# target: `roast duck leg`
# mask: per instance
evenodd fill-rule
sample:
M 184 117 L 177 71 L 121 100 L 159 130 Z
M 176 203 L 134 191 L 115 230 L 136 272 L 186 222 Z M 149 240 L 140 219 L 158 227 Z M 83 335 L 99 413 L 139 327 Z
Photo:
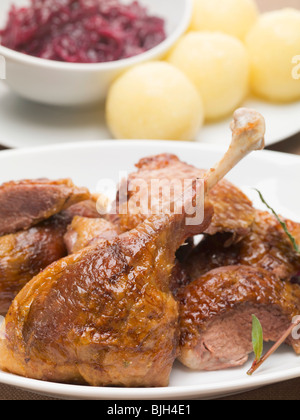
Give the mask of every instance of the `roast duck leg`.
M 27 284 L 12 303 L 1 329 L 0 348 L 0 368 L 6 371 L 32 378 L 60 382 L 89 384 L 95 386 L 121 386 L 142 387 L 167 386 L 174 361 L 178 355 L 178 305 L 168 287 L 177 249 L 191 236 L 199 234 L 207 229 L 212 219 L 213 209 L 210 203 L 204 202 L 204 218 L 196 224 L 187 223 L 187 218 L 191 219 L 191 209 L 198 200 L 198 184 L 196 181 L 181 201 L 182 213 L 159 214 L 151 216 L 135 229 L 82 250 L 51 265 Z M 237 148 L 240 160 L 251 150 L 263 148 L 264 126 L 262 117 L 251 111 L 243 110 L 236 113 L 233 127 L 233 144 L 227 156 L 227 167 L 222 159 L 221 166 L 208 173 L 204 181 L 206 193 L 237 163 L 235 148 Z

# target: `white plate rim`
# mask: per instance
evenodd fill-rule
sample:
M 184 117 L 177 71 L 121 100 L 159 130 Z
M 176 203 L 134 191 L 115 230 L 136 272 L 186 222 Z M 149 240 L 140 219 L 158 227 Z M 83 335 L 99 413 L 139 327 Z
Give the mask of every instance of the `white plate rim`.
M 21 377 L 0 371 L 0 383 L 45 395 L 69 398 L 74 397 L 80 399 L 119 400 L 156 400 L 179 399 L 183 400 L 188 399 L 205 398 L 240 393 L 265 386 L 289 380 L 295 379 L 300 377 L 300 367 L 290 369 L 280 373 L 268 373 L 251 377 L 247 377 L 246 372 L 244 381 L 239 380 L 227 381 L 225 389 L 223 384 L 204 384 L 197 386 L 193 386 L 158 388 L 142 388 L 94 387 L 47 382 Z
M 218 396 L 231 394 L 246 391 L 267 385 L 293 379 L 300 377 L 300 366 L 296 366 L 274 372 L 265 371 L 257 374 L 252 377 L 248 377 L 245 372 L 245 377 L 226 381 L 226 387 L 222 381 L 220 384 L 214 382 L 207 384 L 203 383 L 196 386 L 171 386 L 167 388 L 127 388 L 109 387 L 105 388 L 74 385 L 46 382 L 23 377 L 0 371 L 0 383 L 20 388 L 25 390 L 55 397 L 68 398 L 110 400 L 148 400 L 155 399 L 159 400 L 168 399 L 177 399 L 212 398 Z M 144 146 L 151 147 L 155 150 L 156 146 L 172 149 L 172 142 L 165 141 L 137 141 L 128 140 L 114 141 L 108 140 L 96 142 L 94 141 L 78 143 L 67 143 L 51 146 L 36 147 L 25 149 L 1 151 L 0 156 L 0 162 L 15 156 L 28 156 L 34 154 L 46 153 L 49 151 L 65 151 L 73 149 L 99 148 L 117 146 L 119 142 L 123 147 L 139 145 L 140 149 Z M 226 148 L 214 145 L 210 145 L 198 143 L 173 142 L 176 154 L 181 150 L 192 149 L 197 149 L 203 151 L 224 152 Z M 293 155 L 270 151 L 262 151 L 256 153 L 261 157 L 276 164 L 284 160 L 290 163 L 300 163 L 300 157 Z
M 136 146 L 141 149 L 144 146 L 154 148 L 164 146 L 167 150 L 171 150 L 174 148 L 183 150 L 196 148 L 205 152 L 213 151 L 216 152 L 224 153 L 227 149 L 226 145 L 210 144 L 198 142 L 159 140 L 147 140 L 139 139 L 137 140 L 121 139 L 116 140 L 107 138 L 107 139 L 70 142 L 28 147 L 25 148 L 1 150 L 0 155 L 0 162 L 3 156 L 4 157 L 27 155 L 43 153 L 45 152 L 58 150 L 59 151 L 65 151 L 70 149 L 108 148 L 113 146 L 117 149 L 118 145 L 126 147 L 127 146 Z M 297 155 L 269 150 L 265 150 L 261 151 L 255 152 L 250 156 L 257 155 L 268 157 L 276 161 L 280 161 L 281 157 L 283 157 L 292 161 L 299 161 L 300 157 Z
M 6 111 L 0 111 L 0 123 L 2 127 L 0 135 L 0 144 L 9 148 L 23 149 L 27 148 L 49 146 L 65 143 L 71 144 L 75 142 L 80 143 L 84 138 L 88 142 L 110 139 L 114 141 L 105 121 L 105 113 L 104 104 L 95 107 L 73 108 L 45 107 L 18 97 L 0 80 L 0 102 L 9 101 Z M 271 104 L 257 98 L 249 96 L 242 105 L 247 107 L 256 109 L 265 116 L 267 125 L 266 142 L 267 147 L 289 139 L 300 132 L 300 121 L 298 117 L 300 110 L 300 100 L 289 104 Z M 219 121 L 205 124 L 197 135 L 196 143 L 206 144 L 227 145 L 231 136 L 229 127 L 232 117 Z M 77 126 L 72 123 L 74 119 L 79 122 Z M 36 123 L 41 119 L 43 124 Z

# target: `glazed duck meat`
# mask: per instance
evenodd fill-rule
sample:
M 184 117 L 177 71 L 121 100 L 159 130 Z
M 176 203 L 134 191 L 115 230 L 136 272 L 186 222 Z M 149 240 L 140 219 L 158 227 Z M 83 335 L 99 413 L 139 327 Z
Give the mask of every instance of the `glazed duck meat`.
M 189 285 L 176 291 L 180 302 L 181 353 L 180 359 L 183 364 L 194 370 L 215 370 L 244 365 L 252 349 L 251 333 L 252 329 L 252 313 L 260 320 L 264 333 L 264 340 L 275 342 L 283 335 L 295 316 L 299 314 L 300 304 L 300 285 L 292 281 L 300 271 L 300 257 L 276 217 L 266 212 L 257 210 L 251 233 L 238 243 L 232 244 L 229 234 L 220 234 L 205 237 L 183 264 L 191 281 Z M 300 225 L 290 220 L 285 220 L 288 230 L 300 245 Z M 293 346 L 296 353 L 300 354 L 299 340 L 288 339 L 287 343 Z
M 66 256 L 66 248 L 64 242 L 65 222 L 54 215 L 52 218 L 33 227 L 27 230 L 0 237 L 0 314 L 5 314 L 14 298 L 24 285 L 43 269 L 55 261 Z
M 72 221 L 68 228 L 64 238 L 65 243 L 67 247 L 68 254 L 72 254 L 82 249 L 95 244 L 104 240 L 111 240 L 118 236 L 119 231 L 118 226 L 102 218 L 91 218 L 79 216 L 75 216 Z
M 67 231 L 64 237 L 64 241 L 69 255 L 77 252 L 87 247 L 95 245 L 108 240 L 112 240 L 117 237 L 120 232 L 118 226 L 102 218 L 90 218 L 75 216 L 71 224 L 68 226 Z M 176 258 L 169 285 L 170 289 L 174 296 L 176 296 L 179 289 L 191 282 L 189 275 L 181 262 L 182 258 Z M 180 251 L 187 247 L 185 246 L 181 246 Z M 179 254 L 177 251 L 176 256 Z
M 86 383 L 97 386 L 113 385 L 130 386 L 166 386 L 177 352 L 178 328 L 178 306 L 169 290 L 169 279 L 173 268 L 176 251 L 188 236 L 204 231 L 211 221 L 212 209 L 207 205 L 205 219 L 201 225 L 190 227 L 185 224 L 186 215 L 154 216 L 143 223 L 136 229 L 121 235 L 111 241 L 103 241 L 97 245 L 85 249 L 53 264 L 25 286 L 14 301 L 7 315 L 0 345 L 0 368 L 22 375 L 45 380 L 73 383 Z
M 184 266 L 192 280 L 198 279 L 203 274 L 213 269 L 230 265 L 247 265 L 264 269 L 274 274 L 281 280 L 289 280 L 295 276 L 300 272 L 300 257 L 294 249 L 292 244 L 276 218 L 269 213 L 257 210 L 251 233 L 237 244 L 226 245 L 232 241 L 229 234 L 219 234 L 211 237 L 207 236 L 189 256 L 185 262 Z M 300 246 L 300 224 L 294 222 L 289 220 L 285 220 L 289 231 Z
M 126 186 L 121 186 L 117 199 L 116 207 L 120 214 L 118 219 L 121 227 L 124 231 L 134 228 L 152 213 L 154 214 L 164 207 L 170 196 L 168 188 L 164 192 L 165 184 L 176 181 L 176 188 L 173 193 L 174 196 L 182 194 L 184 187 L 197 178 L 202 179 L 205 175 L 206 171 L 198 169 L 179 160 L 176 156 L 167 154 L 160 155 L 143 159 L 137 164 L 138 171 L 129 175 Z M 221 180 L 210 192 L 208 197 L 214 208 L 214 216 L 211 224 L 207 230 L 207 233 L 212 234 L 219 232 L 231 232 L 235 234 L 236 239 L 247 234 L 254 220 L 255 213 L 251 202 L 239 189 L 226 180 Z M 151 194 L 149 201 L 149 207 L 137 209 L 136 203 L 141 201 L 148 195 L 151 190 L 150 184 L 153 180 L 160 182 L 161 190 Z M 126 192 L 125 196 L 121 194 L 123 190 Z M 141 180 L 146 182 L 141 186 Z
M 75 187 L 70 180 L 49 181 L 45 180 L 36 181 L 24 181 L 7 183 L 0 187 L 0 199 L 1 203 L 0 210 L 1 216 L 0 221 L 1 231 L 6 233 L 0 237 L 0 314 L 5 314 L 14 298 L 24 285 L 42 270 L 52 263 L 68 255 L 64 239 L 67 227 L 75 215 L 84 215 L 88 217 L 99 217 L 96 208 L 96 203 L 86 188 Z M 7 201 L 13 206 L 10 214 Z
M 252 233 L 248 236 L 242 246 L 240 257 L 241 263 L 265 269 L 273 273 L 281 280 L 289 280 L 300 271 L 300 256 L 296 251 L 282 227 L 275 217 L 267 212 L 257 211 L 256 218 Z M 285 220 L 287 227 L 300 246 L 300 224 L 289 220 Z
M 77 188 L 69 179 L 54 181 L 43 179 L 39 180 L 26 180 L 6 183 L 0 186 L 0 236 L 17 232 L 18 231 L 27 229 L 72 206 L 72 205 L 90 198 L 90 194 L 86 188 Z
M 279 281 L 277 277 L 262 269 L 245 266 L 229 266 L 210 271 L 181 290 L 179 295 L 180 303 L 180 328 L 181 332 L 179 360 L 186 366 L 194 370 L 217 370 L 240 366 L 247 362 L 249 355 L 252 351 L 252 313 L 258 317 L 262 325 L 264 333 L 264 340 L 275 342 L 280 338 L 290 325 L 294 316 L 299 315 L 300 305 L 300 286 Z M 290 339 L 286 342 L 293 347 L 296 353 L 300 354 L 300 341 Z
M 203 218 L 193 218 L 194 223 L 186 223 L 197 210 L 198 194 L 197 181 L 187 188 L 188 194 L 180 198 L 181 212 L 153 215 L 141 223 L 136 228 L 110 239 L 101 240 L 53 264 L 30 281 L 17 296 L 12 304 L 1 328 L 0 345 L 0 366 L 2 370 L 33 378 L 61 382 L 90 384 L 96 386 L 168 386 L 170 371 L 178 354 L 179 324 L 179 307 L 170 290 L 170 281 L 174 268 L 176 251 L 190 237 L 203 233 L 211 224 L 214 209 L 207 198 L 209 193 L 236 163 L 252 150 L 262 149 L 264 142 L 264 123 L 261 116 L 251 111 L 241 110 L 235 114 L 232 147 L 220 164 L 207 173 L 204 180 Z

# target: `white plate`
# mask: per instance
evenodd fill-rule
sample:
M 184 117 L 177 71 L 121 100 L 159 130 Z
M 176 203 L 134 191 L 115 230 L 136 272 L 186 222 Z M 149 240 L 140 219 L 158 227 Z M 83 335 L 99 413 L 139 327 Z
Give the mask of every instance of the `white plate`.
M 81 109 L 52 107 L 26 101 L 14 95 L 4 84 L 0 82 L 0 144 L 14 148 L 22 148 L 56 144 L 61 143 L 79 142 L 83 140 L 101 140 L 110 139 L 111 135 L 106 126 L 103 106 Z M 263 113 L 266 119 L 268 128 L 266 140 L 268 146 L 286 139 L 300 131 L 300 102 L 284 105 L 276 105 L 253 99 L 248 99 L 244 105 L 252 107 Z M 199 135 L 197 140 L 202 143 L 215 144 L 226 146 L 230 143 L 229 119 L 220 122 L 204 126 Z
M 72 177 L 76 184 L 86 186 L 94 191 L 99 180 L 111 178 L 117 181 L 119 170 L 131 170 L 139 158 L 157 153 L 170 152 L 179 155 L 182 159 L 200 167 L 207 168 L 213 165 L 224 153 L 219 147 L 194 143 L 148 142 L 133 142 L 127 141 L 117 142 L 106 141 L 102 142 L 90 142 L 14 151 L 0 152 L 0 183 L 13 179 L 47 177 L 51 178 Z M 300 366 L 299 359 L 289 347 L 282 347 L 252 378 L 245 375 L 250 363 L 241 368 L 216 372 L 191 372 L 178 363 L 174 366 L 169 387 L 156 389 L 97 388 L 58 384 L 38 381 L 0 372 L 0 382 L 43 394 L 65 398 L 102 399 L 176 399 L 209 398 L 240 392 L 273 383 L 295 378 L 300 376 Z M 253 200 L 257 207 L 264 208 L 252 188 L 255 187 L 261 190 L 270 204 L 285 216 L 300 222 L 300 196 L 296 193 L 300 176 L 300 157 L 265 151 L 252 154 L 232 171 L 228 178 L 242 188 Z

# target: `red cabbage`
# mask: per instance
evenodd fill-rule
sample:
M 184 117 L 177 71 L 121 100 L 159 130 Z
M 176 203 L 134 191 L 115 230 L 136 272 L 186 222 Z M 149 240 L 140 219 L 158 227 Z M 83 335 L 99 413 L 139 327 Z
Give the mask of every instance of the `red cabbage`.
M 146 9 L 136 1 L 128 5 L 121 4 L 118 0 L 31 0 L 31 6 L 18 8 L 13 5 L 10 10 L 6 26 L 0 33 L 2 45 L 13 50 L 33 56 L 51 60 L 75 63 L 91 63 L 110 62 L 138 55 L 156 46 L 166 38 L 164 19 L 149 15 Z

